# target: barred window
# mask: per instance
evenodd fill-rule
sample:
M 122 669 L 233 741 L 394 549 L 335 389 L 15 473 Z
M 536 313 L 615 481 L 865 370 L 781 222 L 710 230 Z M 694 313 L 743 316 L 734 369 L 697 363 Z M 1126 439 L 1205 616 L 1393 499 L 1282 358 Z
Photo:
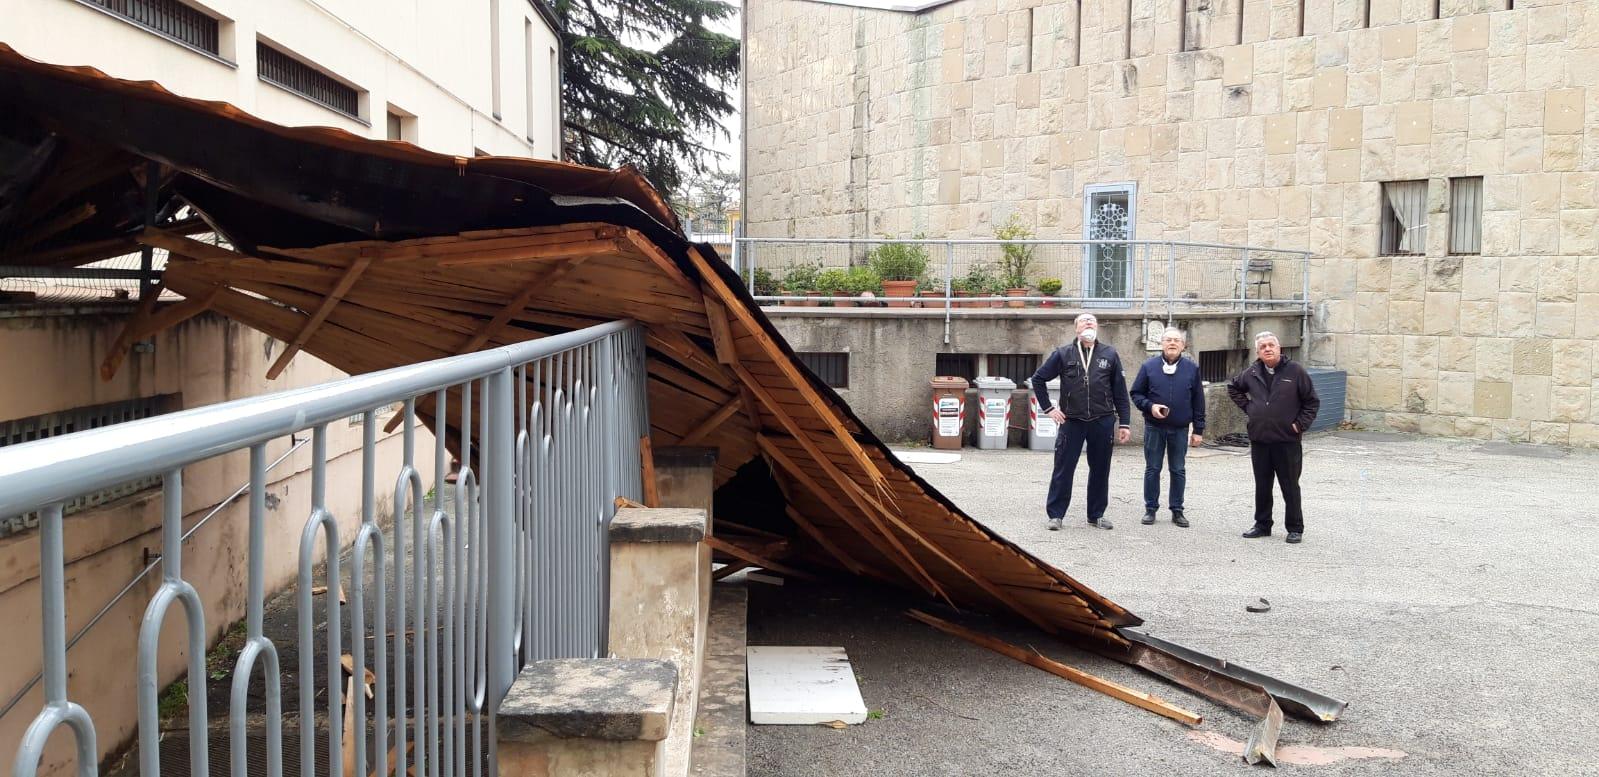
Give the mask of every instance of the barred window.
M 938 353 L 936 357 L 935 375 L 959 377 L 972 382 L 977 376 L 977 354 L 947 353 Z
M 1479 177 L 1464 177 L 1450 179 L 1449 250 L 1450 254 L 1479 254 L 1481 250 L 1481 227 L 1483 206 L 1482 193 L 1483 178 Z
M 1035 354 L 990 354 L 987 358 L 988 375 L 994 377 L 1001 377 L 1009 379 L 1018 385 L 1030 378 L 1039 366 L 1039 356 Z
M 1201 351 L 1198 355 L 1198 364 L 1202 381 L 1213 383 L 1222 383 L 1228 381 L 1249 362 L 1250 354 L 1249 350 L 1227 350 Z
M 841 352 L 801 352 L 797 354 L 801 362 L 821 379 L 827 385 L 834 388 L 849 388 L 849 354 Z
M 175 0 L 80 0 L 86 4 L 99 8 L 174 41 L 213 55 L 219 55 L 219 21 L 203 12 Z
M 260 78 L 350 117 L 360 119 L 358 91 L 290 55 L 258 40 L 257 45 L 258 74 Z

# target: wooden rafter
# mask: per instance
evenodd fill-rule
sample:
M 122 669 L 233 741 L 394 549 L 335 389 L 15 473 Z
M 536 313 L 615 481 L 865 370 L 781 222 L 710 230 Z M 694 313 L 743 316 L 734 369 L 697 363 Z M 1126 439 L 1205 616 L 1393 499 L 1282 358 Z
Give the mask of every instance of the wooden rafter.
M 704 541 L 708 547 L 745 562 L 779 573 L 807 580 L 816 580 L 816 576 L 770 559 L 721 538 L 710 536 L 706 536 Z
M 710 416 L 701 422 L 676 444 L 680 446 L 690 446 L 699 444 L 707 438 L 732 416 L 738 412 L 742 403 L 740 397 L 735 397 L 725 403 Z
M 703 301 L 715 351 L 715 355 L 718 362 L 725 365 L 730 365 L 739 361 L 738 353 L 728 321 L 726 309 L 712 297 L 707 296 Z
M 445 268 L 482 266 L 517 262 L 559 260 L 617 253 L 621 251 L 621 244 L 616 240 L 599 240 L 588 239 L 570 242 L 491 251 L 441 258 L 436 261 L 438 265 Z
M 547 291 L 564 276 L 575 270 L 588 257 L 575 257 L 549 267 L 534 278 L 488 322 L 458 349 L 458 353 L 468 353 L 476 351 L 508 325 L 511 320 L 524 311 L 533 298 L 542 292 Z
M 107 353 L 100 367 L 100 376 L 103 381 L 110 381 L 116 374 L 134 343 L 178 324 L 209 309 L 223 288 L 218 284 L 201 296 L 188 298 L 157 311 L 156 306 L 164 287 L 156 286 L 149 289 Z
M 846 569 L 855 574 L 862 574 L 866 573 L 866 568 L 835 543 L 790 503 L 786 508 L 786 512 L 790 519 L 808 536 L 827 552 Z
M 199 260 L 226 261 L 247 258 L 244 254 L 219 246 L 192 239 L 172 231 L 149 227 L 133 237 L 139 244 L 167 250 L 171 253 Z
M 685 275 L 672 259 L 641 234 L 633 230 L 627 230 L 623 239 L 632 249 L 641 254 L 675 283 L 688 292 L 691 298 L 698 299 L 702 293 L 700 287 Z
M 372 262 L 372 257 L 363 255 L 358 257 L 350 264 L 333 289 L 324 299 L 296 336 L 288 345 L 267 371 L 266 376 L 269 380 L 276 379 L 329 315 Z

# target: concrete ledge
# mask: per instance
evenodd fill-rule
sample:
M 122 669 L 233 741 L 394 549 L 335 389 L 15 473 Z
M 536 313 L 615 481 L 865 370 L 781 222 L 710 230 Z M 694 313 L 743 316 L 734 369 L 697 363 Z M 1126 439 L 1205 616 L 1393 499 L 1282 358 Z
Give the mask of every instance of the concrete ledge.
M 661 741 L 668 735 L 678 677 L 677 669 L 670 661 L 601 658 L 543 660 L 527 666 L 516 678 L 498 712 L 498 733 L 501 741 L 534 743 L 546 741 L 549 735 L 564 739 L 593 739 L 615 741 Z
M 697 543 L 703 540 L 706 532 L 707 517 L 704 509 L 690 508 L 624 508 L 617 511 L 610 525 L 609 538 L 612 543 Z

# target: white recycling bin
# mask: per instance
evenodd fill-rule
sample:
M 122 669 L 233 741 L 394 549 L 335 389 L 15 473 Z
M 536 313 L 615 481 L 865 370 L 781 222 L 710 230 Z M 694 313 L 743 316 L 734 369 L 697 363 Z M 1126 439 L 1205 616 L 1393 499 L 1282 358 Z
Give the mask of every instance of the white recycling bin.
M 1028 446 L 1030 450 L 1053 450 L 1059 433 L 1059 425 L 1042 410 L 1030 379 L 1025 384 L 1028 390 L 1029 408 L 1029 423 Z M 1060 379 L 1049 380 L 1046 386 L 1049 394 L 1052 407 L 1059 407 L 1060 398 Z
M 1005 449 L 1008 445 L 1010 403 L 1017 384 L 1004 377 L 978 377 L 976 381 L 979 409 L 977 431 L 977 447 L 981 449 Z

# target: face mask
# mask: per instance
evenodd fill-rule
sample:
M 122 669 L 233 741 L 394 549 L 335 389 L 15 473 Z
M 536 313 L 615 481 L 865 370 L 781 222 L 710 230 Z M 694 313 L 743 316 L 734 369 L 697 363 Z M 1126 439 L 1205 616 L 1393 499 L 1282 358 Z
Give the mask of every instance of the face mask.
M 1093 328 L 1089 328 L 1080 333 L 1079 337 L 1085 341 L 1091 343 L 1095 342 L 1097 338 L 1097 330 Z
M 1177 367 L 1177 362 L 1166 363 L 1163 359 L 1162 367 L 1164 374 L 1171 375 L 1175 374 Z

